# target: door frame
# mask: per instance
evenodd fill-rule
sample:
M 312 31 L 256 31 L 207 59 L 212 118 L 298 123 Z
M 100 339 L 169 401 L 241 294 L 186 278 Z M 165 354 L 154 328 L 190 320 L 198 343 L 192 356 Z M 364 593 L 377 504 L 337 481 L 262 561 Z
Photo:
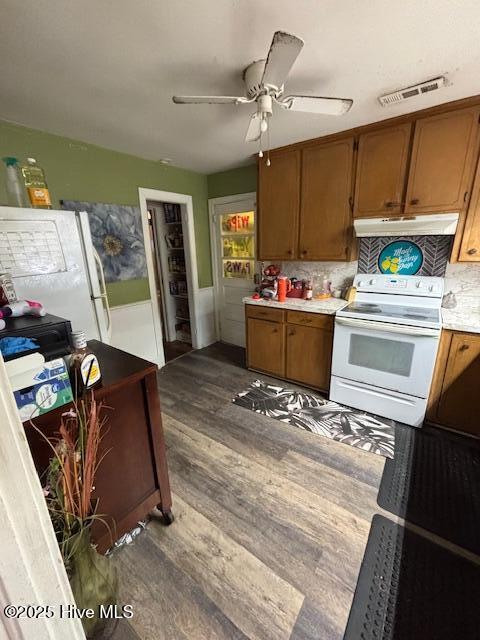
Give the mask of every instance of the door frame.
M 220 285 L 220 280 L 218 276 L 218 262 L 216 248 L 216 235 L 217 231 L 215 227 L 215 206 L 237 202 L 241 200 L 253 199 L 255 215 L 255 254 L 257 254 L 257 192 L 248 192 L 243 193 L 208 199 L 211 256 L 214 297 L 214 306 L 215 328 L 216 339 L 220 341 L 220 307 L 219 303 Z
M 199 324 L 198 311 L 200 307 L 198 298 L 199 294 L 197 260 L 193 213 L 193 201 L 192 196 L 173 192 L 140 187 L 138 188 L 147 266 L 150 295 L 152 306 L 155 333 L 160 367 L 165 366 L 165 358 L 163 346 L 163 336 L 156 288 L 155 273 L 155 262 L 150 240 L 147 201 L 153 201 L 159 203 L 163 202 L 182 205 L 182 220 L 185 224 L 184 233 L 184 249 L 187 275 L 188 297 L 191 323 L 192 345 L 193 349 L 198 349 L 200 341 L 198 332 Z M 159 277 L 160 284 L 163 288 L 163 277 Z M 167 295 L 167 291 L 162 291 L 162 295 Z M 183 216 L 184 210 L 187 214 Z
M 0 546 L 2 557 L 2 574 L 0 578 L 0 601 L 2 605 L 13 604 L 50 605 L 55 614 L 50 618 L 41 617 L 37 619 L 9 619 L 0 614 L 0 636 L 25 640 L 34 636 L 40 640 L 62 640 L 67 637 L 73 640 L 84 640 L 85 636 L 80 619 L 75 617 L 59 617 L 60 605 L 76 606 L 45 501 L 43 492 L 12 392 L 3 359 L 0 354 L 0 414 L 2 418 L 0 433 L 0 525 Z

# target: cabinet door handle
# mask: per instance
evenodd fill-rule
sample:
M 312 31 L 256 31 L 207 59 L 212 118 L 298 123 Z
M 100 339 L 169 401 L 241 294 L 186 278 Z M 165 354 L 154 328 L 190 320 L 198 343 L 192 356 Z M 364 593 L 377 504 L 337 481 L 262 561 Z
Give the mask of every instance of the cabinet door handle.
M 311 318 L 305 319 L 305 318 L 301 320 L 302 323 L 306 323 L 307 324 L 312 322 L 312 319 Z
M 415 198 L 410 200 L 410 205 L 416 205 L 420 203 L 418 202 L 420 202 L 418 198 Z
M 476 248 L 472 248 L 467 251 L 467 253 L 470 255 L 475 255 L 477 253 L 477 249 Z
M 307 254 L 307 249 L 306 251 L 305 249 L 301 251 L 301 255 L 303 256 Z
M 290 336 L 294 336 L 295 334 L 295 330 L 293 329 L 291 329 L 288 334 Z
M 459 349 L 461 351 L 465 351 L 469 349 L 469 345 L 466 344 L 462 344 Z
M 278 331 L 277 327 L 276 329 L 275 327 L 273 330 L 272 328 L 272 333 L 277 333 Z
M 386 208 L 390 208 L 397 207 L 401 206 L 402 203 L 401 202 L 391 201 L 386 201 L 384 204 Z
M 290 256 L 292 255 L 292 251 L 291 249 L 287 249 L 286 254 Z

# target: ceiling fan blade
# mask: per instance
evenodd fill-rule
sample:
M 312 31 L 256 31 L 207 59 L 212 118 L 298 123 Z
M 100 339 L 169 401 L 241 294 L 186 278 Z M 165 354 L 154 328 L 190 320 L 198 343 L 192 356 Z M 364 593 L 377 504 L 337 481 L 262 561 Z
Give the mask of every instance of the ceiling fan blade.
M 283 85 L 293 65 L 304 45 L 304 41 L 294 35 L 280 31 L 276 31 L 273 37 L 270 49 L 268 54 L 262 79 L 262 84 L 270 85 L 279 88 Z
M 261 117 L 259 113 L 254 113 L 251 117 L 245 138 L 245 142 L 252 142 L 258 140 L 260 137 L 262 132 L 261 129 Z
M 292 111 L 299 111 L 306 112 L 329 115 L 342 115 L 348 112 L 352 106 L 354 100 L 348 99 L 333 98 L 314 96 L 299 96 L 291 95 L 284 98 L 278 103 L 283 107 Z
M 225 96 L 173 96 L 172 99 L 174 103 L 179 104 L 241 104 L 251 102 L 248 98 L 243 97 Z

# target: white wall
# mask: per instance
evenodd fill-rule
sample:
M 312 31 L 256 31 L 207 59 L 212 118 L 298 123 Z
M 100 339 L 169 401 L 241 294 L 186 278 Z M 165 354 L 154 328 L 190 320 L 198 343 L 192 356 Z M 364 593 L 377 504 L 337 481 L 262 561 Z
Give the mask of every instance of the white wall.
M 206 288 L 198 289 L 197 320 L 198 324 L 197 331 L 198 331 L 197 340 L 198 348 L 203 348 L 216 341 L 215 316 L 214 291 L 214 287 L 210 287 Z
M 160 367 L 164 365 L 163 350 L 160 354 L 156 340 L 151 300 L 111 308 L 112 320 L 112 330 L 111 345 L 132 354 L 155 363 Z M 197 340 L 197 348 L 202 348 L 216 341 L 214 301 L 214 291 L 213 287 L 198 289 L 197 328 L 198 333 Z
M 111 345 L 127 352 L 155 363 L 162 367 L 163 363 L 163 352 L 159 353 L 155 334 L 151 300 L 111 308 L 112 322 L 112 330 Z
M 75 604 L 48 512 L 40 483 L 20 419 L 7 376 L 3 360 L 0 355 L 0 414 L 1 418 L 0 439 L 0 607 L 0 638 L 20 640 L 62 640 L 66 639 L 81 640 L 85 638 L 79 619 L 59 618 L 59 605 Z M 55 614 L 52 618 L 28 619 L 8 619 L 3 614 L 3 607 L 8 604 L 19 605 L 52 605 Z

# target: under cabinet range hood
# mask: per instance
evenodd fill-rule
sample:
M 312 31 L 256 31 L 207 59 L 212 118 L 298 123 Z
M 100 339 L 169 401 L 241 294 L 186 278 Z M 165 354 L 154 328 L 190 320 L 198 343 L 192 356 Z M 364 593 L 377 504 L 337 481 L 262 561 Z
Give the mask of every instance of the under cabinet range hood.
M 354 220 L 354 225 L 356 237 L 395 236 L 441 235 L 454 235 L 457 227 L 459 213 L 438 213 L 440 214 L 420 215 L 414 216 L 410 215 L 386 218 L 367 218 Z

